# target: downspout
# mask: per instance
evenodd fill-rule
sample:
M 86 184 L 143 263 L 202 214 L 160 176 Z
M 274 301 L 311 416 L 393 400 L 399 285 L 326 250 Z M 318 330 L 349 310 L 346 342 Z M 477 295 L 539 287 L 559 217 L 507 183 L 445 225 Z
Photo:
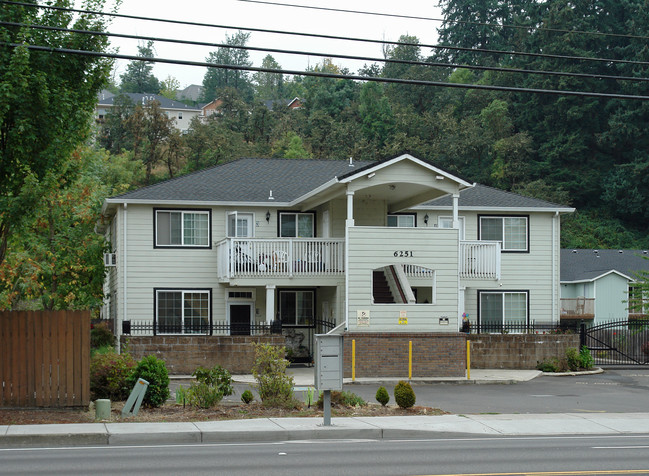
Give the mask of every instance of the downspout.
M 123 280 L 123 297 L 122 301 L 123 305 L 123 314 L 122 321 L 118 325 L 118 329 L 117 350 L 118 354 L 121 353 L 122 322 L 127 320 L 128 316 L 127 309 L 128 305 L 127 288 L 128 290 L 127 279 L 127 208 L 128 204 L 124 202 L 123 213 L 123 226 L 122 235 L 123 239 L 122 246 L 123 246 L 122 253 L 123 264 L 122 268 Z
M 557 260 L 556 252 L 557 230 L 557 222 L 559 218 L 559 213 L 558 210 L 553 218 L 552 225 L 552 322 L 554 325 L 557 314 L 557 298 L 558 290 L 556 286 Z

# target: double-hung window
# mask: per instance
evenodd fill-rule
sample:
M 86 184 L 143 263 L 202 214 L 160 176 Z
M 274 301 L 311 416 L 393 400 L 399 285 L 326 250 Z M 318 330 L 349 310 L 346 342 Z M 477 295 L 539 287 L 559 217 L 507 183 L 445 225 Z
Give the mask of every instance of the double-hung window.
M 280 318 L 283 325 L 308 325 L 313 323 L 314 311 L 314 291 L 310 290 L 279 290 L 279 306 Z
M 162 210 L 155 210 L 155 247 L 210 247 L 210 226 L 211 218 L 210 211 Z
M 280 212 L 279 217 L 280 237 L 311 238 L 315 236 L 315 215 L 312 213 Z
M 387 217 L 387 227 L 416 227 L 416 215 L 412 214 L 389 214 Z
M 523 291 L 501 292 L 479 291 L 480 319 L 481 325 L 493 327 L 497 331 L 501 325 L 520 324 L 528 324 L 528 291 Z
M 495 241 L 500 241 L 502 244 L 502 251 L 508 251 L 525 252 L 529 251 L 528 246 L 528 216 L 479 216 L 480 240 Z
M 155 292 L 156 334 L 193 334 L 198 333 L 205 334 L 209 333 L 209 326 L 211 319 L 210 290 L 163 290 L 157 289 Z

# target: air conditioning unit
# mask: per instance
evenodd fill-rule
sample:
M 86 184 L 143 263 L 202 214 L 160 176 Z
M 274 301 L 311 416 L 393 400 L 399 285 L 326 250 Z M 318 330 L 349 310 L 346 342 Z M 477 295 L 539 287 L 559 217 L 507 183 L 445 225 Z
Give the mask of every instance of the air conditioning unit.
M 117 261 L 116 254 L 114 253 L 104 253 L 104 265 L 107 267 L 113 267 L 117 265 Z

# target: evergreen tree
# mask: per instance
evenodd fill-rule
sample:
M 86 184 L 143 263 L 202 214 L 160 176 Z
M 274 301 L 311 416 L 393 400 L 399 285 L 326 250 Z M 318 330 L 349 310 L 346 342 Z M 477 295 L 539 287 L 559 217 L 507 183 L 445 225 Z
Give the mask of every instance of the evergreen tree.
M 120 88 L 122 92 L 129 93 L 134 93 L 157 94 L 160 92 L 160 82 L 152 73 L 154 63 L 151 61 L 135 60 L 130 62 L 127 66 L 126 72 L 121 77 L 121 83 Z M 138 46 L 138 56 L 144 58 L 151 58 L 155 56 L 152 41 L 148 41 L 146 45 L 142 45 Z
M 221 68 L 221 67 L 208 68 L 203 80 L 203 90 L 201 100 L 205 102 L 209 102 L 219 97 L 219 93 L 223 88 L 228 87 L 236 89 L 244 100 L 251 101 L 253 94 L 253 88 L 249 78 L 249 72 L 242 70 Z M 226 34 L 226 40 L 224 45 L 208 55 L 206 62 L 218 65 L 227 65 L 248 67 L 253 65 L 250 60 L 248 51 L 237 47 L 245 46 L 249 40 L 250 34 L 239 31 L 234 35 L 230 36 Z

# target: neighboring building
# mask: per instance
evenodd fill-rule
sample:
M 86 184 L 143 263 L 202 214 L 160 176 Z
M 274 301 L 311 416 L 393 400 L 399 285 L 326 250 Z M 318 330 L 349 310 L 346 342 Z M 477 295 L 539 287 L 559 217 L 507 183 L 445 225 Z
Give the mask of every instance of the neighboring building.
M 134 104 L 145 104 L 151 101 L 159 101 L 161 110 L 165 112 L 168 117 L 174 120 L 174 126 L 182 132 L 188 131 L 192 119 L 201 115 L 201 109 L 191 107 L 178 101 L 174 101 L 160 95 L 135 93 L 121 93 L 129 97 Z M 99 95 L 96 110 L 96 120 L 101 123 L 104 119 L 105 115 L 109 113 L 112 107 L 114 107 L 114 102 L 118 96 L 102 91 Z
M 377 162 L 280 159 L 240 159 L 105 200 L 98 232 L 104 233 L 114 254 L 109 255 L 104 316 L 113 318 L 119 334 L 125 321 L 133 334 L 184 335 L 190 340 L 197 335 L 255 334 L 256 324 L 281 325 L 291 352 L 311 358 L 314 333 L 323 331 L 322 320 L 346 335 L 345 366 L 348 373 L 351 341 L 356 342 L 356 364 L 367 363 L 365 373 L 392 372 L 396 351 L 414 341 L 415 376 L 463 374 L 466 334 L 459 333 L 463 312 L 484 323 L 534 322 L 559 322 L 560 215 L 574 209 L 468 182 L 408 154 Z
M 561 320 L 583 319 L 595 324 L 630 317 L 637 317 L 643 313 L 629 312 L 629 298 L 633 299 L 633 292 L 629 296 L 629 285 L 635 281 L 638 271 L 649 271 L 649 253 L 645 250 L 614 250 L 562 249 L 561 254 Z
M 197 102 L 201 96 L 203 89 L 201 85 L 192 84 L 188 86 L 182 90 L 178 92 L 176 96 L 178 100 L 188 100 L 192 101 Z

